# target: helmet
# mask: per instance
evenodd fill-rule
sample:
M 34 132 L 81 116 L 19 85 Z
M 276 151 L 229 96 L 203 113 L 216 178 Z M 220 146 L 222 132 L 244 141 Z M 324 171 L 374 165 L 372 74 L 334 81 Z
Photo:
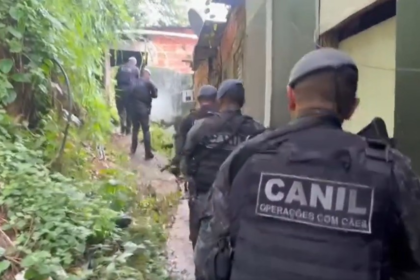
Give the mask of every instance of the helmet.
M 205 85 L 200 88 L 199 93 L 197 97 L 198 100 L 203 99 L 211 99 L 216 100 L 217 90 L 214 86 L 210 85 Z
M 358 73 L 358 69 L 355 63 L 351 57 L 345 53 L 341 51 L 335 49 L 329 48 L 323 48 L 316 50 L 312 51 L 305 55 L 296 63 L 291 72 L 289 79 L 289 86 L 293 88 L 294 86 L 304 78 L 319 71 L 337 70 L 344 67 L 353 68 L 357 74 Z
M 137 63 L 137 59 L 134 57 L 130 57 L 128 60 L 128 62 L 132 63 L 134 65 L 138 64 Z
M 245 90 L 242 81 L 235 79 L 229 79 L 222 82 L 217 92 L 217 98 L 218 100 L 224 98 L 224 97 L 228 97 L 233 100 L 243 103 L 243 102 L 245 98 Z

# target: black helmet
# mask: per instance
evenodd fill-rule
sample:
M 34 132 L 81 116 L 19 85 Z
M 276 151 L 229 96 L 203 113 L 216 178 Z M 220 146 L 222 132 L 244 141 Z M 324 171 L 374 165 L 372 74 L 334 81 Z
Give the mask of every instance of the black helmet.
M 355 63 L 351 57 L 345 53 L 341 51 L 331 48 L 322 48 L 317 50 L 312 51 L 303 56 L 295 65 L 292 70 L 289 79 L 289 86 L 293 88 L 296 84 L 304 78 L 308 76 L 317 72 L 332 70 L 337 70 L 344 67 L 351 68 L 355 70 L 356 74 L 358 73 L 358 69 Z
M 218 100 L 227 97 L 234 101 L 237 101 L 242 106 L 244 102 L 245 96 L 245 90 L 242 81 L 235 79 L 229 79 L 222 82 L 217 92 L 217 98 Z
M 209 85 L 205 85 L 200 88 L 199 93 L 197 97 L 198 100 L 203 99 L 212 100 L 216 100 L 217 90 L 214 86 Z

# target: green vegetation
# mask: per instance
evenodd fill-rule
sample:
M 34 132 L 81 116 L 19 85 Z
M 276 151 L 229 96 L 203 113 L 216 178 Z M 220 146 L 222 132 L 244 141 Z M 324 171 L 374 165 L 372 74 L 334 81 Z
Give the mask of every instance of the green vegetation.
M 158 125 L 154 123 L 152 123 L 151 127 L 151 131 L 152 145 L 155 150 L 169 158 L 173 156 L 173 146 L 172 148 L 173 141 L 172 137 L 161 127 Z
M 108 141 L 112 129 L 111 112 L 106 104 L 101 83 L 104 50 L 119 39 L 115 36 L 131 19 L 125 0 L 2 0 L 0 4 L 0 208 L 0 279 L 11 280 L 20 271 L 25 271 L 25 278 L 30 280 L 63 279 L 71 280 L 168 279 L 164 266 L 163 249 L 168 212 L 178 196 L 159 198 L 152 194 L 140 193 L 136 176 L 120 167 L 119 154 L 112 155 L 113 163 L 105 167 L 97 167 L 95 147 Z M 71 126 L 62 154 L 60 148 L 64 135 L 63 109 L 70 111 L 83 121 L 80 127 Z M 128 231 L 116 228 L 115 219 L 123 213 L 134 215 L 134 224 Z M 75 103 L 72 109 L 62 73 L 54 61 L 58 61 L 68 74 Z M 155 142 L 160 151 L 164 150 L 162 145 L 167 137 L 162 133 Z
M 140 28 L 146 26 L 189 26 L 187 14 L 190 5 L 190 1 L 182 0 L 162 0 L 158 1 L 154 0 L 145 0 L 141 1 L 135 0 L 127 0 L 129 4 L 132 9 L 129 10 L 130 15 L 134 20 L 133 28 Z M 140 25 L 135 23 L 141 23 Z

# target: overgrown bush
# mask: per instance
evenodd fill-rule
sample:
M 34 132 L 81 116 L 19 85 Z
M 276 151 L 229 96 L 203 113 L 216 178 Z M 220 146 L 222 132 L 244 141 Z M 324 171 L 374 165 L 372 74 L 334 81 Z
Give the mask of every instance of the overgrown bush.
M 168 157 L 171 157 L 173 153 L 173 139 L 170 133 L 169 133 L 163 128 L 157 124 L 153 123 L 152 122 L 151 129 L 151 139 L 153 148 L 160 153 Z
M 97 180 L 76 180 L 46 169 L 42 151 L 34 149 L 35 137 L 10 124 L 8 116 L 1 112 L 0 121 L 0 179 L 1 185 L 0 204 L 7 215 L 1 222 L 3 231 L 15 241 L 8 246 L 0 247 L 0 275 L 22 268 L 26 270 L 25 279 L 44 280 L 57 275 L 60 271 L 65 271 L 68 276 L 60 279 L 113 279 L 167 279 L 163 254 L 163 246 L 165 239 L 165 226 L 168 210 L 177 197 L 159 198 L 138 193 L 134 175 L 117 167 L 104 169 L 96 174 Z M 135 218 L 133 226 L 127 231 L 115 228 L 115 217 L 124 212 L 131 213 Z M 94 248 L 95 253 L 91 256 L 94 267 L 91 271 L 84 267 L 89 253 Z
M 103 169 L 99 174 L 92 174 L 92 160 L 96 153 L 96 144 L 104 143 L 112 129 L 111 114 L 104 97 L 100 79 L 103 73 L 104 51 L 119 38 L 115 35 L 130 21 L 124 0 L 93 0 L 89 1 L 67 0 L 1 0 L 0 5 L 0 106 L 5 109 L 0 112 L 0 279 L 8 280 L 20 270 L 25 269 L 25 279 L 33 280 L 60 279 L 76 280 L 167 279 L 162 260 L 162 242 L 165 236 L 164 228 L 165 210 L 173 201 L 139 194 L 134 175 L 116 167 Z M 68 74 L 75 103 L 73 110 L 83 121 L 82 128 L 70 128 L 62 156 L 55 161 L 63 136 L 63 120 L 61 109 L 69 109 L 69 93 L 64 86 L 64 77 L 54 61 L 62 65 Z M 116 228 L 114 219 L 124 212 L 136 215 L 134 226 L 127 231 Z M 92 266 L 90 270 L 86 266 L 89 259 Z

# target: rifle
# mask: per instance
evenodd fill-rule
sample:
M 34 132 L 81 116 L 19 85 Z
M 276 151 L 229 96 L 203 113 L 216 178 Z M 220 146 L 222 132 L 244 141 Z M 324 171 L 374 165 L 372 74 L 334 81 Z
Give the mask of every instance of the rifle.
M 375 117 L 373 120 L 358 133 L 357 134 L 364 137 L 368 139 L 375 140 L 384 141 L 393 148 L 397 147 L 396 146 L 395 140 L 394 138 L 390 138 L 387 131 L 386 125 L 383 119 L 379 117 Z

